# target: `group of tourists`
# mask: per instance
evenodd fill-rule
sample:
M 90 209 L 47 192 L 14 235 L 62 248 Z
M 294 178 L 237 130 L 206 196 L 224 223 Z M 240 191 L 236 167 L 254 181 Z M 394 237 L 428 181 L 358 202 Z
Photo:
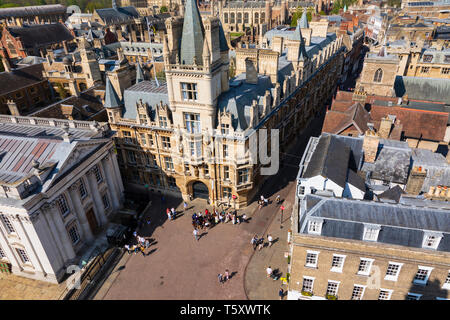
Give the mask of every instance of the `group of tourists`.
M 139 252 L 141 252 L 143 256 L 146 256 L 145 250 L 150 247 L 150 241 L 147 239 L 143 237 L 138 235 L 136 231 L 133 234 L 133 235 L 135 242 L 134 244 L 125 244 L 124 248 L 127 250 L 128 254 L 134 253 L 135 255 Z
M 258 238 L 258 236 L 256 233 L 253 238 L 251 240 L 251 244 L 253 245 L 253 249 L 256 250 L 257 248 L 259 252 L 265 245 L 264 237 Z M 267 236 L 268 246 L 271 247 L 273 243 L 273 237 L 269 234 L 267 234 Z
M 246 215 L 239 216 L 236 210 L 229 212 L 222 211 L 220 212 L 215 209 L 212 213 L 206 208 L 203 214 L 200 210 L 199 212 L 194 212 L 192 216 L 192 224 L 195 229 L 202 229 L 200 230 L 208 229 L 220 223 L 227 223 L 231 221 L 233 225 L 234 224 L 239 224 L 248 220 Z
M 231 277 L 228 269 L 226 269 L 224 273 L 225 274 L 218 274 L 218 280 L 220 284 L 222 284 L 229 280 L 230 280 Z
M 166 210 L 166 214 L 167 214 L 169 220 L 174 220 L 176 218 L 176 214 L 177 214 L 176 210 L 172 207 L 171 209 L 167 208 Z

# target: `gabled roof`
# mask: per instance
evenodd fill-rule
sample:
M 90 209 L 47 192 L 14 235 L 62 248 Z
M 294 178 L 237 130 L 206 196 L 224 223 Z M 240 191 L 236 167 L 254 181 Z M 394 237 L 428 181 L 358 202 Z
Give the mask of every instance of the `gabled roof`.
M 345 188 L 348 166 L 350 155 L 350 148 L 345 144 L 331 135 L 327 134 L 322 134 L 305 171 L 304 172 L 302 177 L 309 178 L 317 176 L 321 176 L 329 179 L 343 188 Z
M 97 9 L 95 10 L 101 19 L 107 24 L 126 21 L 136 18 L 140 16 L 138 12 L 135 7 L 131 6 L 130 6 L 125 7 L 109 8 Z
M 18 90 L 44 81 L 43 74 L 43 67 L 42 63 L 38 63 L 40 64 L 35 64 L 18 69 L 15 69 L 10 72 L 0 72 L 0 95 L 4 95 L 10 92 L 13 92 Z
M 28 6 L 22 7 L 0 8 L 0 19 L 15 17 L 23 17 L 39 15 L 54 14 L 61 14 L 61 15 L 65 14 L 67 9 L 66 6 L 59 4 L 53 4 L 49 5 Z
M 202 65 L 202 57 L 204 38 L 204 29 L 199 11 L 197 5 L 197 1 L 193 0 L 187 0 L 186 4 L 181 41 L 180 54 L 180 60 L 182 64 L 190 65 L 194 64 L 194 56 L 197 64 Z
M 16 37 L 20 37 L 21 41 L 25 48 L 32 48 L 36 47 L 45 46 L 66 41 L 70 41 L 74 39 L 68 28 L 64 25 L 60 23 L 54 23 L 50 24 L 46 24 L 26 25 L 22 27 L 9 27 L 8 30 L 12 36 Z
M 342 112 L 342 111 L 329 110 L 326 114 L 322 130 L 322 132 L 326 132 L 335 134 L 339 134 L 352 125 L 358 130 L 359 134 L 363 134 L 368 128 L 367 123 L 371 121 L 370 115 L 364 108 L 360 103 L 357 102 L 352 105 L 346 110 Z
M 386 200 L 385 199 L 394 201 L 395 203 L 399 203 L 400 199 L 403 194 L 406 194 L 406 192 L 402 190 L 403 189 L 399 186 L 397 185 L 385 191 L 377 196 L 380 199 Z

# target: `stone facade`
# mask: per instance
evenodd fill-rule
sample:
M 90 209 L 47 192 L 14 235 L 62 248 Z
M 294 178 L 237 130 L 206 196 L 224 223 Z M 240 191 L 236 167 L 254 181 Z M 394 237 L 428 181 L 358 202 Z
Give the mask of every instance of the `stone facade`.
M 191 197 L 203 197 L 216 205 L 230 202 L 238 207 L 248 205 L 266 177 L 260 174 L 262 165 L 250 163 L 249 137 L 256 135 L 258 128 L 279 129 L 280 149 L 284 149 L 323 105 L 333 91 L 341 70 L 343 61 L 343 46 L 341 38 L 332 37 L 320 40 L 325 42 L 323 49 L 310 56 L 305 53 L 300 62 L 298 56 L 290 62 L 284 53 L 282 65 L 277 53 L 269 49 L 250 49 L 240 48 L 236 53 L 236 64 L 243 72 L 230 81 L 228 47 L 218 18 L 209 16 L 200 21 L 199 15 L 194 18 L 195 12 L 193 1 L 187 1 L 184 18 L 169 18 L 166 22 L 167 38 L 164 44 L 163 56 L 167 81 L 157 86 L 154 82 L 144 81 L 124 91 L 124 107 L 117 94 L 106 88 L 106 104 L 112 129 L 117 131 L 116 140 L 121 170 L 129 188 L 143 192 L 173 192 L 182 195 L 185 200 Z M 184 34 L 186 19 L 193 19 L 204 26 L 205 33 L 185 42 L 194 32 Z M 275 79 L 275 70 L 287 70 L 291 65 L 291 70 L 282 78 Z M 296 46 L 303 46 L 302 41 L 298 40 Z M 233 194 L 237 197 L 236 201 L 231 200 Z M 251 84 L 256 78 L 258 85 Z
M 28 149 L 22 152 L 30 152 L 29 161 L 33 160 L 29 165 L 23 166 L 24 156 L 13 149 L 9 152 L 13 163 L 17 162 L 22 166 L 13 168 L 20 179 L 3 179 L 0 206 L 1 217 L 0 230 L 1 261 L 10 264 L 12 272 L 22 276 L 49 282 L 60 282 L 64 276 L 69 265 L 79 265 L 81 258 L 96 238 L 98 231 L 106 226 L 111 215 L 121 207 L 123 190 L 122 182 L 118 168 L 108 125 L 91 122 L 54 120 L 39 118 L 3 116 L 0 120 L 4 125 L 8 124 L 12 135 L 4 131 L 0 137 L 17 145 L 28 144 Z M 34 130 L 53 130 L 53 141 L 42 136 L 36 137 L 28 133 Z M 23 132 L 23 136 L 17 137 L 17 132 Z

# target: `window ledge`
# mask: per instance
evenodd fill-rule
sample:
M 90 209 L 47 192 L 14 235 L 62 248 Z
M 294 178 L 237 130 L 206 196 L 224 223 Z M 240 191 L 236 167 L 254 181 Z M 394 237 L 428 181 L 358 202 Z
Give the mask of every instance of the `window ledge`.
M 305 265 L 303 266 L 310 269 L 318 269 L 318 267 L 317 266 Z

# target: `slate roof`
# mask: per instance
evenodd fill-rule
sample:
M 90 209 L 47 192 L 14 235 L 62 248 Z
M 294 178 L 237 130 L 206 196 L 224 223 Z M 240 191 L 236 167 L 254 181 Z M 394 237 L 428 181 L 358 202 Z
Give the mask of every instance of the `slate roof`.
M 22 27 L 8 27 L 8 30 L 12 36 L 16 37 L 20 37 L 21 41 L 25 48 L 31 48 L 45 46 L 66 41 L 70 41 L 74 39 L 68 28 L 64 25 L 60 23 L 53 23 L 51 24 L 45 24 L 25 25 Z
M 39 15 L 54 14 L 65 14 L 67 9 L 66 6 L 59 4 L 53 4 L 49 5 L 28 6 L 22 7 L 0 8 L 0 19 L 15 17 L 23 17 Z
M 160 85 L 159 88 L 154 80 L 148 81 L 149 80 L 144 80 L 130 87 L 124 91 L 124 113 L 122 117 L 127 119 L 131 119 L 136 120 L 137 114 L 136 103 L 142 98 L 143 103 L 147 103 L 149 107 L 149 113 L 151 120 L 154 120 L 156 105 L 160 104 L 161 100 L 164 104 L 169 104 L 169 101 L 167 87 L 167 82 L 158 81 Z
M 450 165 L 442 154 L 431 152 L 430 150 L 420 149 L 413 149 L 412 154 L 412 166 L 421 166 L 422 168 L 427 170 L 427 176 L 424 181 L 421 191 L 424 192 L 428 192 L 430 187 L 439 185 L 450 186 Z
M 131 6 L 124 7 L 95 9 L 100 18 L 107 24 L 119 22 L 123 22 L 137 18 L 140 16 L 138 12 L 135 7 Z
M 4 95 L 8 93 L 16 91 L 26 87 L 31 86 L 44 81 L 43 74 L 42 76 L 43 67 L 42 63 L 38 64 L 35 64 L 18 69 L 15 69 L 10 72 L 0 72 L 0 95 Z
M 379 198 L 377 199 L 386 200 L 390 200 L 396 203 L 398 203 L 399 202 L 402 195 L 407 193 L 399 186 L 397 185 L 385 191 L 377 196 Z
M 310 218 L 320 218 L 324 221 L 322 227 L 321 236 L 354 240 L 362 240 L 364 224 L 377 224 L 382 226 L 376 243 L 380 243 L 417 248 L 422 248 L 424 231 L 442 232 L 444 235 L 436 251 L 450 252 L 450 210 L 422 208 L 397 204 L 392 204 L 369 201 L 361 201 L 338 198 L 328 198 L 315 195 L 308 195 L 304 198 L 306 202 L 314 201 L 315 205 L 307 206 L 307 212 L 302 212 L 299 224 L 300 233 L 307 234 L 306 226 Z
M 345 188 L 348 167 L 348 163 L 350 155 L 350 148 L 345 144 L 337 139 L 332 135 L 322 134 L 309 162 L 307 167 L 302 176 L 305 178 L 311 178 L 319 175 L 329 179 L 343 188 Z
M 252 101 L 265 94 L 265 91 L 273 87 L 269 76 L 258 75 L 258 84 L 250 84 L 245 82 L 246 75 L 245 73 L 241 73 L 230 82 L 230 88 L 228 91 L 221 94 L 218 99 L 218 112 L 226 111 L 232 113 L 232 125 L 235 130 L 239 127 L 244 130 L 248 127 L 249 119 L 250 119 L 249 112 L 250 106 L 252 105 Z
M 202 57 L 204 38 L 204 30 L 201 18 L 197 4 L 197 1 L 193 0 L 186 0 L 183 27 L 181 40 L 180 53 L 180 60 L 182 64 L 192 65 L 194 61 L 194 56 L 196 59 L 196 63 L 200 65 L 202 64 Z
M 0 130 L 0 182 L 11 184 L 20 180 L 31 172 L 33 168 L 33 160 L 36 160 L 43 164 L 49 160 L 55 152 L 59 144 L 62 140 L 39 138 L 41 139 L 32 138 L 18 137 L 2 135 Z
M 424 100 L 428 100 L 438 102 L 443 102 L 450 106 L 450 94 L 448 94 L 450 91 L 450 79 L 445 79 L 427 78 L 419 77 L 397 76 L 395 80 L 394 86 L 395 92 L 397 97 L 403 97 L 406 93 L 409 99 Z
M 365 172 L 371 171 L 371 179 L 403 184 L 406 184 L 409 172 L 411 157 L 411 149 L 406 142 L 402 142 L 393 140 L 380 139 L 379 149 L 375 163 L 369 163 L 365 162 L 361 170 Z
M 105 100 L 104 104 L 105 108 L 116 108 L 122 105 L 122 103 L 108 77 L 107 76 L 106 82 L 105 97 L 104 101 Z

